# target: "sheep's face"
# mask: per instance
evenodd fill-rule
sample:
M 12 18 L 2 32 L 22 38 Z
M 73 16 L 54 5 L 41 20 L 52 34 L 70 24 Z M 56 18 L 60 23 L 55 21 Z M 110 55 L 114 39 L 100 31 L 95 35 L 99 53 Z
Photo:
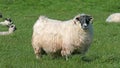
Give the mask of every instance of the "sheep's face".
M 9 27 L 12 23 L 13 24 L 12 20 L 9 18 L 5 18 L 6 25 Z
M 14 31 L 16 30 L 16 26 L 14 24 L 10 24 L 12 25 L 9 25 L 9 30 L 10 28 L 13 32 Z
M 13 21 L 9 18 L 5 18 L 6 21 L 12 22 Z
M 89 27 L 90 22 L 91 23 L 93 18 L 91 17 L 93 16 L 86 15 L 82 15 L 76 18 L 80 23 L 82 28 L 82 29 L 87 30 Z

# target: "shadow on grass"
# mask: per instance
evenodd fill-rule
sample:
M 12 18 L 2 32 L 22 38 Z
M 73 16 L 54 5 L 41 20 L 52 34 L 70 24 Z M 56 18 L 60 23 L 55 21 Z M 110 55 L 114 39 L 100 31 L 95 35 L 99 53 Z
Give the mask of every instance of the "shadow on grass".
M 92 62 L 93 62 L 97 60 L 98 62 L 103 63 L 111 63 L 109 64 L 115 63 L 119 63 L 120 61 L 120 57 L 118 56 L 108 56 L 104 57 L 100 56 L 88 56 L 90 57 L 84 56 L 86 57 L 82 57 L 81 60 L 85 62 L 89 62 L 87 63 Z
M 115 63 L 119 63 L 120 59 L 120 57 L 116 56 L 110 56 L 108 57 L 103 59 L 102 63 L 112 63 L 110 64 Z
M 82 61 L 87 62 L 92 62 L 100 58 L 101 57 L 97 56 L 90 57 L 85 56 L 81 58 Z

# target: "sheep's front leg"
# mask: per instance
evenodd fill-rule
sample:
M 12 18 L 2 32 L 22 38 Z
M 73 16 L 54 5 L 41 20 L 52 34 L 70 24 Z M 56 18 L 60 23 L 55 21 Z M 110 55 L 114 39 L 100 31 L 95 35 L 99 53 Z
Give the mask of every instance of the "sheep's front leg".
M 65 56 L 66 61 L 68 61 L 68 55 Z
M 69 56 L 70 56 L 71 53 L 69 49 L 67 48 L 63 48 L 61 51 L 61 55 L 65 57 L 66 61 L 67 61 Z
M 37 59 L 40 59 L 41 55 L 41 48 L 34 48 L 34 51 Z

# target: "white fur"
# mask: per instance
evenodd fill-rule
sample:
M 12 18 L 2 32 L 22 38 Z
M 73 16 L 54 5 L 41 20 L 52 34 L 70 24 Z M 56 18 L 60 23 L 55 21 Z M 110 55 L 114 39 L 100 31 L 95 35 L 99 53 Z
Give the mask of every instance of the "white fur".
M 44 16 L 40 16 L 38 20 L 36 22 L 33 27 L 32 44 L 33 48 L 37 58 L 38 58 L 41 53 L 41 49 L 42 49 L 48 54 L 54 54 L 58 52 L 62 52 L 61 53 L 62 56 L 66 56 L 66 60 L 67 60 L 67 56 L 71 55 L 74 51 L 75 54 L 75 52 L 79 52 L 83 54 L 87 51 L 92 41 L 93 35 L 93 33 L 92 24 L 89 25 L 89 29 L 87 30 L 83 30 L 81 27 L 81 26 L 80 22 L 75 20 L 76 16 L 77 17 L 81 15 L 79 15 L 75 16 L 73 19 L 66 21 L 62 21 L 50 19 Z
M 110 15 L 106 20 L 106 22 L 120 22 L 120 13 L 114 13 Z
M 10 25 L 8 31 L 6 31 L 0 32 L 0 35 L 7 35 L 12 34 L 15 30 L 15 25 L 11 24 L 13 25 Z
M 13 23 L 11 22 L 6 20 L 2 22 L 0 22 L 0 25 L 7 26 Z

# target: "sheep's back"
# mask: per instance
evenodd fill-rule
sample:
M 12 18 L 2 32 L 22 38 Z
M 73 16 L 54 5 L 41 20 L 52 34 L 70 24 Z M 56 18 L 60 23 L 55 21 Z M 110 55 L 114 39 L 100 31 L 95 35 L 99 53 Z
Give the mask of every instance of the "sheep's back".
M 115 14 L 111 14 L 106 20 L 106 22 L 120 22 L 120 13 L 113 13 Z

